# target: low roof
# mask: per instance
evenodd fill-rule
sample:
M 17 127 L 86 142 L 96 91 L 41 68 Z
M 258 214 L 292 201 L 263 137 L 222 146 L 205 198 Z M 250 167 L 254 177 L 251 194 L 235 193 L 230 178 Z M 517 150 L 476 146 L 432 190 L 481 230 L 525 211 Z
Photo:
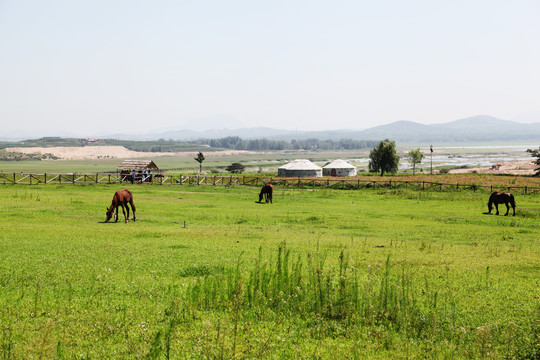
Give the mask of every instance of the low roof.
M 299 159 L 292 161 L 280 167 L 280 169 L 293 170 L 319 170 L 322 168 L 306 159 Z
M 355 166 L 350 164 L 343 160 L 339 159 L 337 159 L 328 164 L 323 167 L 325 169 L 329 168 L 342 169 L 356 169 L 356 167 Z
M 153 161 L 149 160 L 124 160 L 120 166 L 118 166 L 117 170 L 160 170 L 157 166 Z

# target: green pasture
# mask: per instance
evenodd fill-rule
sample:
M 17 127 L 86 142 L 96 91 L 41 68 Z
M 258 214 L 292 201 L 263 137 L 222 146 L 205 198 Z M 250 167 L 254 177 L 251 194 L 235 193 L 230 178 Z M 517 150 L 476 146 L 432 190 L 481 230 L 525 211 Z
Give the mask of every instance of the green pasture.
M 460 359 L 539 358 L 540 196 L 517 196 L 517 216 L 486 215 L 488 194 L 480 192 L 451 192 L 394 190 L 304 190 L 275 187 L 274 204 L 257 204 L 259 188 L 245 186 L 227 187 L 171 185 L 130 185 L 137 208 L 137 222 L 124 223 L 121 210 L 118 223 L 104 223 L 106 210 L 118 186 L 97 184 L 81 185 L 0 186 L 0 359 L 106 359 L 297 358 L 308 359 L 419 358 Z

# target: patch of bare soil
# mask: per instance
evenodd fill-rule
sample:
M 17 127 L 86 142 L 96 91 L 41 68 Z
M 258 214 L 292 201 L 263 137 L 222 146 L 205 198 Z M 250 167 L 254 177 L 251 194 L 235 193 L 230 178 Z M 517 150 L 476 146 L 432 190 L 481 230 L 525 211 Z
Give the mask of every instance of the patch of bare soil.
M 46 154 L 47 153 L 51 154 L 62 160 L 102 159 L 107 158 L 145 158 L 161 156 L 196 156 L 198 152 L 139 152 L 130 150 L 122 146 L 86 146 L 84 147 L 18 147 L 8 148 L 5 150 L 12 152 L 18 152 L 27 154 L 34 153 Z M 224 150 L 205 154 L 205 156 L 220 156 L 240 154 L 248 154 L 254 152 L 231 150 Z
M 503 162 L 486 167 L 481 167 L 461 169 L 453 169 L 448 172 L 454 174 L 465 173 L 471 173 L 496 174 L 524 175 L 534 175 L 536 166 L 532 160 L 524 160 L 526 161 Z

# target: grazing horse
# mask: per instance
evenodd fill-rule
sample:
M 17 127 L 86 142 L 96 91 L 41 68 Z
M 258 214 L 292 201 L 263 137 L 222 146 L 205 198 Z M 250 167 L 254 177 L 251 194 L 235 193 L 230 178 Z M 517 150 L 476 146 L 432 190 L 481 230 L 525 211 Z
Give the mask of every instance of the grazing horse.
M 266 183 L 262 188 L 260 193 L 259 196 L 259 202 L 262 202 L 263 197 L 265 198 L 265 202 L 268 203 L 268 202 L 272 203 L 273 187 L 271 183 Z
M 515 200 L 513 195 L 507 192 L 495 192 L 491 194 L 489 199 L 488 206 L 489 213 L 491 214 L 493 204 L 495 205 L 496 215 L 499 215 L 498 204 L 505 204 L 507 208 L 506 216 L 508 215 L 510 207 L 509 204 L 512 206 L 513 212 L 513 216 L 515 216 Z
M 118 207 L 121 206 L 125 219 L 125 223 L 128 223 L 129 217 L 129 212 L 130 212 L 128 204 L 130 205 L 133 213 L 133 221 L 137 220 L 136 219 L 135 214 L 136 209 L 133 200 L 133 195 L 129 190 L 125 189 L 124 190 L 120 190 L 115 193 L 113 197 L 111 207 L 107 208 L 106 217 L 106 223 L 112 218 L 114 210 L 116 210 L 115 217 L 115 222 L 119 221 L 118 220 Z M 127 217 L 126 214 L 126 208 L 127 210 Z

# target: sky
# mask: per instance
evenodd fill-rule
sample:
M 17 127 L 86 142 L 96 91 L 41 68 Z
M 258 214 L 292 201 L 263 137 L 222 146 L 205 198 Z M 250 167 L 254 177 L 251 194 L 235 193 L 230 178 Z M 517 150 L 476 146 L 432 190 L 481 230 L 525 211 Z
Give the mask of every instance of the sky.
M 540 122 L 540 0 L 378 0 L 324 1 L 312 0 L 262 1 L 208 0 L 144 1 L 0 0 L 0 133 L 31 132 L 49 136 L 70 133 L 82 136 L 104 133 L 129 133 L 184 129 L 259 127 L 302 130 L 364 129 L 401 120 L 430 124 L 446 122 L 482 114 L 525 123 Z

